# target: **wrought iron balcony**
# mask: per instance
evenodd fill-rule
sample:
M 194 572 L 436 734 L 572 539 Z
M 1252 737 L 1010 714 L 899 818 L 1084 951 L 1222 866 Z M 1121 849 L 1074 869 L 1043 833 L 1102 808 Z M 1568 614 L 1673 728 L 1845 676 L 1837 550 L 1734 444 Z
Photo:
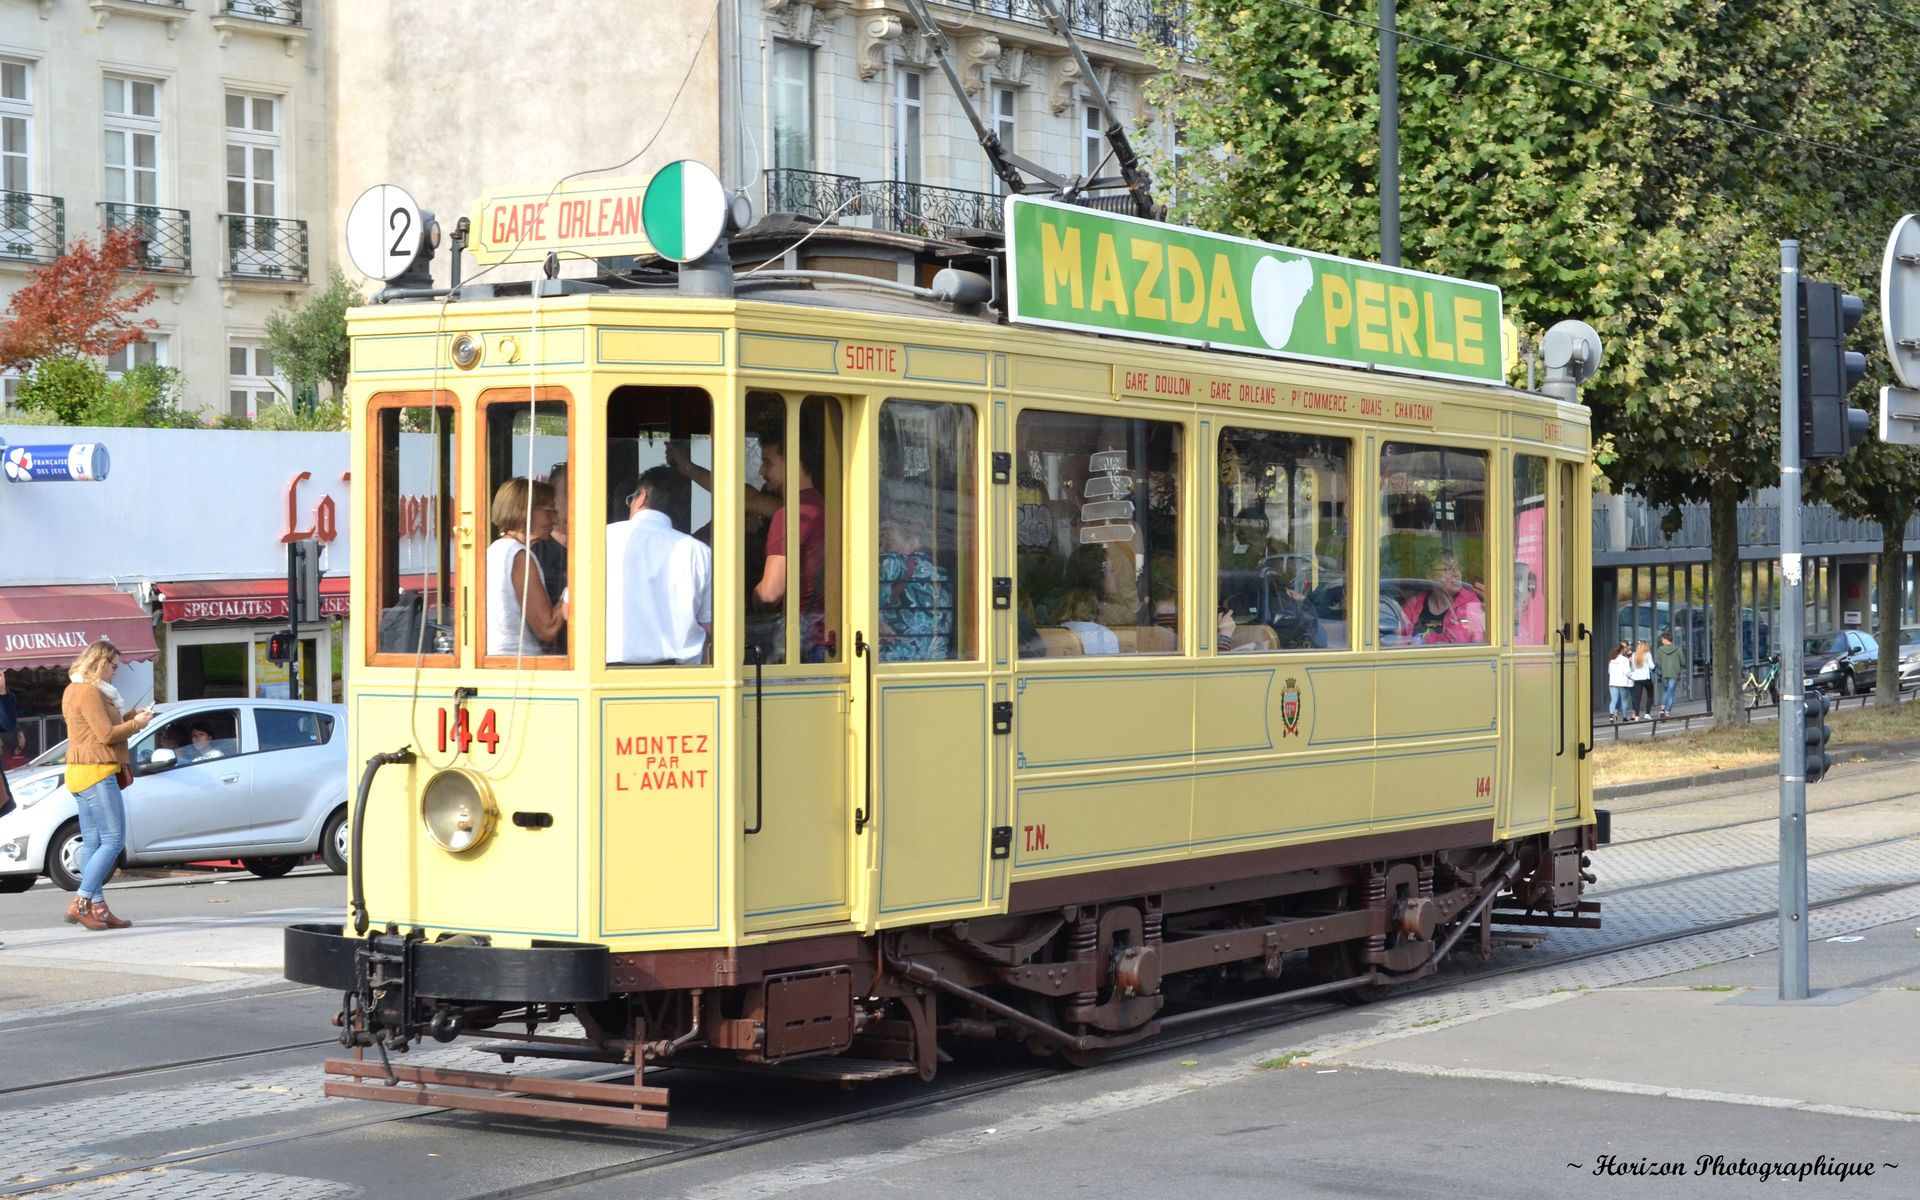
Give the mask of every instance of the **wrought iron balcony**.
M 932 237 L 949 228 L 966 227 L 995 231 L 1002 230 L 1002 198 L 994 194 L 890 180 L 861 182 L 858 212 L 872 217 L 875 227 Z
M 856 177 L 789 168 L 773 168 L 766 172 L 766 211 L 771 212 L 787 212 L 826 220 L 852 211 L 857 206 L 861 181 Z
M 132 232 L 135 243 L 135 260 L 131 269 L 143 271 L 184 275 L 192 273 L 190 214 L 184 210 L 148 205 L 102 202 L 102 228 L 109 230 L 123 229 Z
M 221 220 L 225 228 L 226 274 L 230 279 L 306 282 L 308 278 L 309 247 L 307 221 L 223 213 Z
M 64 199 L 57 197 L 10 191 L 0 193 L 0 260 L 43 264 L 52 262 L 62 254 L 66 239 Z
M 219 15 L 293 26 L 301 26 L 303 19 L 303 0 L 219 0 L 217 10 Z
M 1060 0 L 1068 10 L 1069 22 L 1076 34 L 1124 44 L 1137 44 L 1143 40 L 1170 47 L 1179 46 L 1179 26 L 1184 17 L 1184 5 L 1169 10 L 1152 0 Z M 936 0 L 940 4 L 1046 28 L 1049 6 L 1046 0 Z

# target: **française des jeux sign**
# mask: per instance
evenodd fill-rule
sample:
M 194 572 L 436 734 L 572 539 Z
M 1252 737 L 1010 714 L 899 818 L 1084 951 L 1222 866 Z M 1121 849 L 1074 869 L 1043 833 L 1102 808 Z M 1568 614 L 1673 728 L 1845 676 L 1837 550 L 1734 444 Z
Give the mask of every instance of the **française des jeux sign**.
M 1259 353 L 1496 384 L 1504 381 L 1501 351 L 1501 293 L 1497 287 L 1205 232 L 1038 199 L 1011 196 L 1007 212 L 1013 321 L 1185 344 L 1209 343 Z

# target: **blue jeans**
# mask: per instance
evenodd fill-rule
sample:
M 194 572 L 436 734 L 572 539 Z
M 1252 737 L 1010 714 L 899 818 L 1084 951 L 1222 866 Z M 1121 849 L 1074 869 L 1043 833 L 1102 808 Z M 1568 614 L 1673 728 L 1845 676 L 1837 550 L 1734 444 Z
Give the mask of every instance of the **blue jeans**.
M 1664 681 L 1663 698 L 1661 706 L 1663 710 L 1670 712 L 1672 708 L 1678 681 L 1678 678 L 1669 678 Z
M 1631 687 L 1610 686 L 1611 697 L 1609 707 L 1609 715 L 1620 716 L 1627 716 L 1631 713 L 1630 705 Z
M 104 885 L 113 872 L 126 841 L 126 815 L 123 795 L 116 778 L 110 776 L 77 794 L 76 800 L 83 839 L 81 880 L 78 897 L 94 901 L 103 900 Z

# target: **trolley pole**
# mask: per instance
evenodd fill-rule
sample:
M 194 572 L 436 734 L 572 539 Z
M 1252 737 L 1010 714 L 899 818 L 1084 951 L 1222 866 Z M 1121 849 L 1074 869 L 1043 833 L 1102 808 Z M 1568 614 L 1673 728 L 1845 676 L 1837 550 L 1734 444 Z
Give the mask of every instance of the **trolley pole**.
M 1401 265 L 1401 233 L 1400 229 L 1397 25 L 1397 0 L 1379 0 L 1379 78 L 1378 82 L 1379 114 L 1381 260 L 1386 266 Z
M 1809 993 L 1806 831 L 1806 760 L 1803 658 L 1804 621 L 1801 528 L 1801 465 L 1799 407 L 1799 245 L 1796 239 L 1781 240 L 1780 518 L 1782 595 L 1778 724 L 1780 752 L 1778 919 L 1779 1001 L 1807 1000 Z

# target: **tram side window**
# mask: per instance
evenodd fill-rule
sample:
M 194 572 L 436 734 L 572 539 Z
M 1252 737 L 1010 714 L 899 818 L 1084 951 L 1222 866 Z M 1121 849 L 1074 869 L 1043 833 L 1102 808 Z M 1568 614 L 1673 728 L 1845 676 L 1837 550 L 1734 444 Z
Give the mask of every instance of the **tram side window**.
M 1431 444 L 1387 443 L 1381 450 L 1381 516 L 1379 631 L 1382 646 L 1487 643 L 1486 502 L 1487 454 Z
M 1340 439 L 1273 431 L 1229 428 L 1221 432 L 1219 450 L 1217 649 L 1221 652 L 1346 648 L 1349 644 L 1347 617 L 1349 467 L 1350 443 Z
M 1179 645 L 1179 426 L 1169 422 L 1034 411 L 1021 413 L 1016 432 L 1018 577 L 1016 585 L 1021 656 L 1027 658 L 1176 652 Z
M 1520 454 L 1513 458 L 1513 629 L 1515 646 L 1539 646 L 1547 643 L 1548 614 L 1547 515 L 1547 461 L 1539 456 Z
M 496 660 L 488 665 L 512 665 L 526 658 L 550 658 L 567 656 L 568 568 L 568 524 L 565 508 L 571 437 L 569 396 L 563 388 L 541 388 L 535 393 L 521 388 L 489 390 L 479 397 L 485 440 L 481 493 L 488 496 L 488 544 L 480 560 L 479 614 L 483 621 L 485 654 Z
M 714 498 L 713 403 L 708 393 L 698 388 L 626 385 L 614 389 L 607 402 L 607 476 L 611 486 L 605 509 L 606 634 L 605 662 L 618 666 L 695 665 L 711 661 Z
M 843 555 L 845 449 L 842 405 L 839 397 L 754 390 L 747 395 L 745 457 L 747 470 L 745 564 L 746 661 L 822 664 L 842 661 L 839 614 L 843 611 Z
M 880 662 L 974 659 L 977 618 L 973 606 L 977 551 L 975 411 L 965 405 L 888 399 L 880 410 L 877 580 L 879 589 L 877 646 Z
M 415 405 L 398 398 L 375 397 L 371 403 L 374 432 L 373 463 L 379 517 L 373 554 L 374 597 L 378 615 L 373 634 L 375 655 L 403 655 L 407 660 L 449 665 L 453 660 L 455 603 L 458 595 L 453 540 L 457 467 L 454 408 L 448 404 Z

